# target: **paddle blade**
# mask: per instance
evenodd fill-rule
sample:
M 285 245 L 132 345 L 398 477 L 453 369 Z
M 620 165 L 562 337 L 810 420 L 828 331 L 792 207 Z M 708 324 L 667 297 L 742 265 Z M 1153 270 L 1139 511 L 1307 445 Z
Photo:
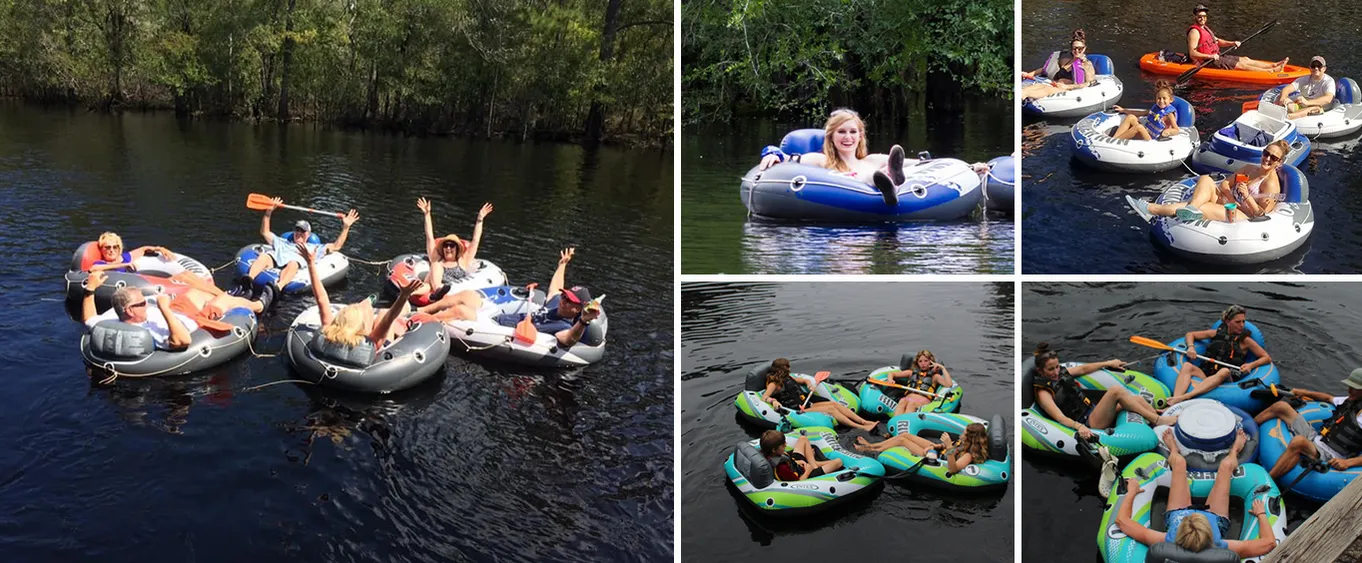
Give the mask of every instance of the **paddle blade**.
M 249 209 L 261 211 L 273 209 L 276 206 L 271 197 L 263 194 L 251 193 L 248 197 L 246 205 Z
M 534 344 L 538 336 L 538 332 L 531 320 L 528 314 L 516 325 L 514 335 L 516 340 L 528 346 Z
M 1178 349 L 1152 339 L 1140 336 L 1130 336 L 1130 342 L 1138 345 L 1169 351 L 1177 351 Z
M 1241 113 L 1246 113 L 1250 111 L 1255 110 L 1259 107 L 1259 101 L 1249 101 L 1243 103 L 1241 107 Z
M 827 379 L 831 375 L 831 371 L 820 371 L 816 373 L 814 378 L 815 384 L 819 383 Z

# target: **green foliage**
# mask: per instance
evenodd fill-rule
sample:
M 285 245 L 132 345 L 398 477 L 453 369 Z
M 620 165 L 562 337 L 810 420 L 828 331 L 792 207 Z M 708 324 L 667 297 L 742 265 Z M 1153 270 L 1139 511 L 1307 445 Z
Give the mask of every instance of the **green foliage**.
M 612 57 L 600 60 L 606 25 L 606 1 L 569 0 L 295 0 L 291 14 L 287 0 L 0 0 L 0 94 L 119 108 L 121 104 L 156 108 L 182 102 L 189 113 L 231 115 L 254 119 L 273 118 L 287 72 L 290 116 L 421 133 L 501 134 L 518 137 L 574 138 L 582 135 L 593 103 L 603 109 L 606 135 L 624 142 L 668 143 L 671 135 L 673 67 L 672 1 L 668 0 L 625 0 L 618 15 Z M 284 63 L 284 47 L 291 40 L 292 61 Z
M 912 93 L 929 93 L 929 83 L 949 82 L 957 98 L 959 90 L 1010 98 L 1012 81 L 1013 8 L 1010 0 L 701 0 L 682 3 L 683 115 L 687 121 L 722 121 L 738 113 L 782 114 L 804 118 L 825 114 L 829 105 L 858 105 L 906 98 Z

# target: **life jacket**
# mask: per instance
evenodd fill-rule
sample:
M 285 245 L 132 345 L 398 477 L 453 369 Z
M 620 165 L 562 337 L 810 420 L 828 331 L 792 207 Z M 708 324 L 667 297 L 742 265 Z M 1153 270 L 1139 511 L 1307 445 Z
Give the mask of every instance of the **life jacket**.
M 1071 73 L 1073 82 L 1079 85 L 1085 84 L 1087 82 L 1084 68 L 1082 62 L 1074 58 L 1072 65 Z
M 787 455 L 782 455 L 772 458 L 768 457 L 767 460 L 771 465 L 774 474 L 777 480 L 784 481 L 795 481 L 799 480 L 800 473 L 793 459 Z
M 1060 377 L 1056 380 L 1051 380 L 1037 373 L 1033 375 L 1033 386 L 1037 389 L 1045 389 L 1051 392 L 1055 403 L 1066 417 L 1077 419 L 1081 418 L 1091 406 L 1091 400 L 1084 395 L 1080 387 L 1066 368 L 1060 366 Z
M 1247 332 L 1241 334 L 1231 340 L 1226 323 L 1221 323 L 1211 341 L 1202 355 L 1213 359 L 1233 365 L 1237 365 L 1244 360 L 1245 354 L 1243 340 L 1249 337 Z
M 1045 64 L 1043 66 L 1043 71 L 1046 77 L 1053 79 L 1060 72 L 1061 66 L 1059 60 L 1061 55 L 1061 51 L 1054 51 L 1046 60 Z
M 781 403 L 782 406 L 789 408 L 794 408 L 803 403 L 805 396 L 802 386 L 795 380 L 791 377 L 787 377 L 784 385 L 773 393 L 771 396 Z
M 913 388 L 931 393 L 936 393 L 937 385 L 933 377 L 941 371 L 934 367 L 924 371 L 913 369 L 909 375 L 906 385 Z
M 1164 118 L 1171 113 L 1176 117 L 1177 108 L 1171 103 L 1166 108 L 1160 109 L 1157 104 L 1152 105 L 1146 118 L 1145 126 L 1151 136 L 1158 137 L 1166 127 Z
M 1188 30 L 1197 30 L 1199 33 L 1199 39 L 1196 47 L 1196 51 L 1202 54 L 1209 55 L 1219 54 L 1220 51 L 1217 39 L 1207 26 L 1198 24 L 1194 24 L 1189 26 Z
M 1362 453 L 1362 428 L 1357 424 L 1356 416 L 1362 408 L 1362 400 L 1347 400 L 1335 409 L 1334 416 L 1325 422 L 1320 431 L 1320 435 L 1326 445 L 1343 455 L 1352 456 Z

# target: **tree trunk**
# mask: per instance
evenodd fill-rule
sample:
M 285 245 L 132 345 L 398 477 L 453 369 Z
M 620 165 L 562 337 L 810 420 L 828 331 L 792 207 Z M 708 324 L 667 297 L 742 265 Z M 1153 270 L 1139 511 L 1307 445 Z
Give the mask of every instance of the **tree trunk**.
M 293 55 L 294 42 L 292 34 L 293 30 L 292 14 L 296 6 L 296 0 L 289 0 L 286 16 L 285 36 L 281 49 L 283 55 L 280 92 L 277 114 L 279 121 L 289 121 L 289 79 L 291 63 Z
M 599 59 L 604 64 L 608 64 L 613 56 L 615 38 L 618 25 L 618 18 L 622 0 L 609 0 L 606 12 Z M 604 108 L 600 98 L 602 94 L 602 85 L 598 84 L 593 88 L 594 92 L 593 99 L 585 125 L 586 135 L 589 141 L 598 142 L 604 137 Z

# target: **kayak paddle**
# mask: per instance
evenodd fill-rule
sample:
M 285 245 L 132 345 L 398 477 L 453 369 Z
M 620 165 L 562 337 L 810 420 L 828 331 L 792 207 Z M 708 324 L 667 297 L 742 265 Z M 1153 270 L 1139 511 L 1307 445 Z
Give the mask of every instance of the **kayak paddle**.
M 1216 59 L 1203 59 L 1201 63 L 1178 76 L 1175 82 L 1177 86 L 1181 86 L 1204 67 Z M 1239 41 L 1240 45 L 1261 34 L 1269 30 L 1277 24 L 1280 20 L 1272 20 L 1255 33 Z M 1238 46 L 1234 46 L 1225 50 L 1221 54 L 1226 54 L 1238 48 Z
M 263 211 L 280 207 L 302 211 L 321 214 L 334 215 L 339 218 L 343 218 L 345 215 L 339 212 L 324 211 L 311 208 L 281 204 L 276 205 L 271 197 L 263 194 L 251 193 L 248 197 L 246 204 L 247 208 L 252 210 Z

